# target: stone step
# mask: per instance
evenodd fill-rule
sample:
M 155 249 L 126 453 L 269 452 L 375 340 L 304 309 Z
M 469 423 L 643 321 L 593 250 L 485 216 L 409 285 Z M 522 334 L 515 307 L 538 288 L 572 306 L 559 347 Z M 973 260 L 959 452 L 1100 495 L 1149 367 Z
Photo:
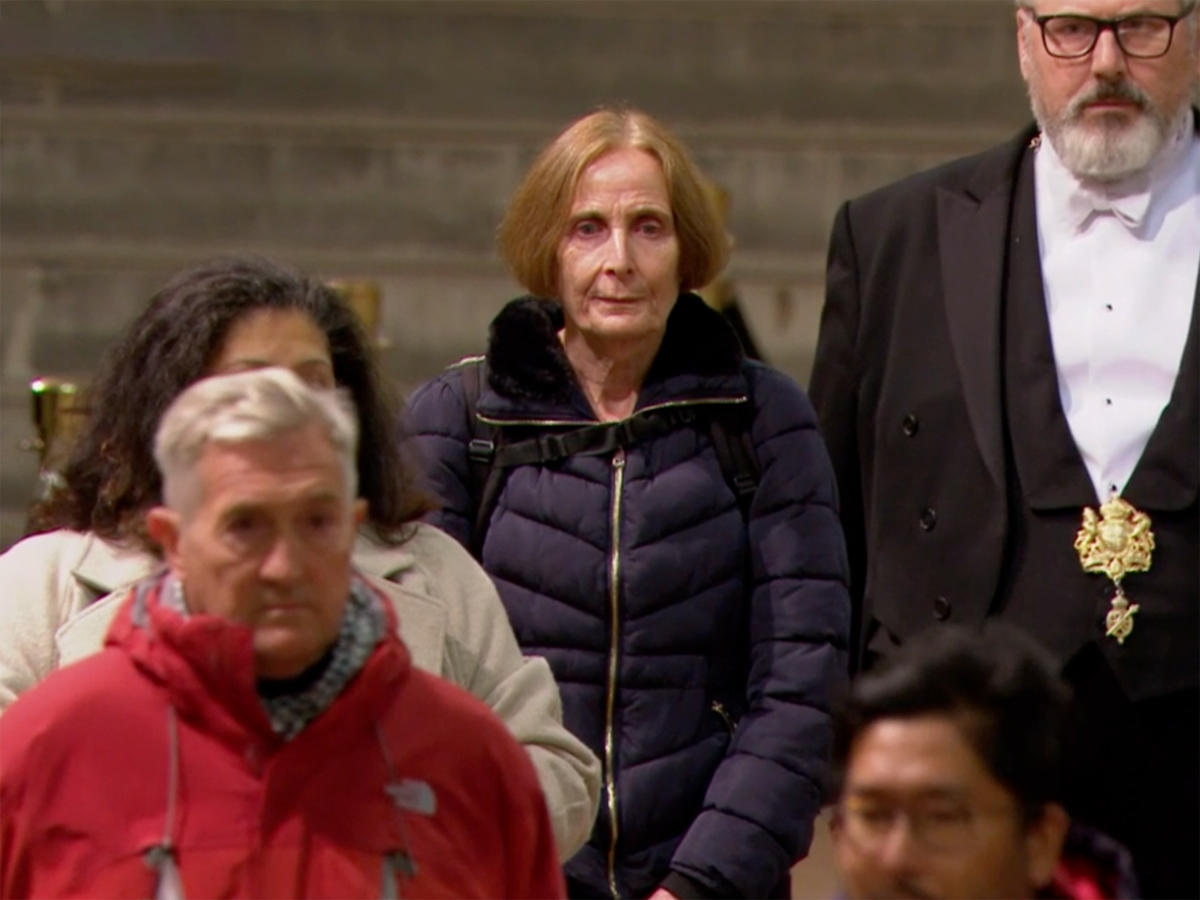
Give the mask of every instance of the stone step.
M 468 143 L 416 135 L 390 145 L 364 128 L 349 138 L 330 128 L 317 140 L 289 139 L 286 131 L 238 133 L 229 119 L 217 136 L 199 134 L 192 121 L 171 134 L 151 115 L 114 117 L 108 133 L 97 135 L 72 127 L 70 114 L 52 123 L 7 110 L 0 140 L 0 180 L 6 187 L 0 212 L 0 234 L 8 240 L 65 243 L 99 238 L 155 245 L 179 243 L 222 244 L 233 247 L 266 242 L 355 253 L 375 251 L 414 259 L 428 253 L 489 254 L 505 204 L 537 149 L 535 142 L 485 141 L 477 133 Z M 875 135 L 864 128 L 821 136 L 817 129 L 732 142 L 702 131 L 688 137 L 698 163 L 734 198 L 728 227 L 749 253 L 822 253 L 833 216 L 840 202 L 901 176 L 996 142 L 1008 132 L 994 129 L 915 137 L 896 130 Z M 0 244 L 0 261 L 12 255 L 8 247 Z
M 40 374 L 87 374 L 95 370 L 105 349 L 113 343 L 173 271 L 212 255 L 191 247 L 176 254 L 154 254 L 128 246 L 123 254 L 111 256 L 78 254 L 48 267 L 33 252 L 0 268 L 0 370 L 10 383 L 20 383 Z M 302 255 L 274 252 L 270 254 L 324 277 L 364 277 L 379 281 L 383 296 L 381 328 L 386 371 L 404 383 L 427 376 L 460 356 L 479 351 L 486 340 L 487 324 L 506 300 L 522 292 L 496 261 L 475 259 L 455 270 L 407 271 L 394 260 L 387 267 L 365 257 L 308 259 Z M 791 306 L 819 307 L 823 270 L 820 258 L 775 260 L 742 256 L 729 271 L 748 307 L 747 314 L 762 320 L 762 340 L 781 365 L 794 366 L 796 375 L 806 375 L 803 359 L 810 354 L 815 329 L 792 323 Z
M 55 0 L 7 4 L 0 44 L 0 102 L 38 98 L 65 104 L 125 104 L 191 108 L 294 109 L 308 114 L 355 109 L 398 115 L 529 120 L 561 124 L 600 102 L 629 102 L 676 121 L 843 121 L 907 123 L 1010 122 L 1025 114 L 1013 52 L 1013 9 L 1005 0 L 877 0 L 802 2 L 642 0 L 638 2 L 270 2 L 106 0 L 103 4 Z

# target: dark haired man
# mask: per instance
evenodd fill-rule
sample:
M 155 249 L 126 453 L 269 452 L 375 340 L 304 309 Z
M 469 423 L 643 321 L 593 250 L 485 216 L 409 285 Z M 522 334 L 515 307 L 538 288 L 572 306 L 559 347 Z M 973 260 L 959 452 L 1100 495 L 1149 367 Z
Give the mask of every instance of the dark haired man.
M 831 833 L 849 897 L 996 898 L 1069 897 L 1132 897 L 1136 891 L 1126 851 L 1099 835 L 1077 828 L 1068 839 L 1068 816 L 1057 800 L 1069 691 L 1056 676 L 1053 660 L 1021 633 L 1002 626 L 983 633 L 951 626 L 921 635 L 885 666 L 861 677 L 835 720 L 834 771 L 838 800 Z

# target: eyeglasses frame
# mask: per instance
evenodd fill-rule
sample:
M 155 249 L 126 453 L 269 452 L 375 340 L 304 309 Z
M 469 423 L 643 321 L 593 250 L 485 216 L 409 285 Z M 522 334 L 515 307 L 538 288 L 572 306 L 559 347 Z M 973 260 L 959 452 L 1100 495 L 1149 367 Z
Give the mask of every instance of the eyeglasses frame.
M 892 818 L 886 833 L 878 836 L 881 841 L 886 840 L 901 819 L 914 841 L 927 852 L 936 853 L 954 852 L 954 847 L 929 840 L 926 828 L 916 825 L 925 818 L 900 804 L 890 806 Z M 999 806 L 964 807 L 963 839 L 969 841 L 977 824 L 988 819 L 1009 817 L 1020 813 L 1008 805 Z M 862 811 L 862 806 L 853 800 L 846 799 L 837 804 L 834 811 L 835 817 L 841 820 L 842 828 L 846 827 L 848 820 L 856 818 Z M 854 835 L 855 828 L 851 827 L 847 835 L 869 853 L 882 845 L 873 838 L 864 841 L 862 835 Z
M 1106 31 L 1111 31 L 1118 47 L 1125 56 L 1132 59 L 1159 59 L 1167 55 L 1173 45 L 1174 32 L 1179 23 L 1192 14 L 1197 7 L 1193 6 L 1185 12 L 1174 16 L 1162 13 L 1138 13 L 1112 18 L 1100 18 L 1074 13 L 1059 13 L 1043 15 L 1031 14 L 1032 21 L 1039 26 L 1044 48 L 1049 55 L 1055 59 L 1074 60 L 1086 58 L 1094 52 L 1102 34 Z M 1136 54 L 1129 52 L 1122 41 L 1118 27 L 1123 23 L 1132 19 L 1145 19 L 1148 18 L 1167 22 L 1170 28 L 1166 45 L 1162 52 L 1150 55 Z M 1052 51 L 1046 32 L 1046 23 L 1053 20 L 1066 18 L 1096 23 L 1097 29 L 1090 45 L 1080 53 L 1068 55 Z

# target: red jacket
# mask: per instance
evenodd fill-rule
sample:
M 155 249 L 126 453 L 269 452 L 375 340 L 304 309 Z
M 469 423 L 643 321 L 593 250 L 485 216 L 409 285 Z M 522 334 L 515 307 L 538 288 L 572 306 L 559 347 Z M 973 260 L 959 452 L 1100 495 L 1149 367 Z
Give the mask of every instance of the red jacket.
M 275 736 L 256 694 L 250 629 L 208 616 L 182 617 L 167 608 L 131 597 L 117 616 L 101 654 L 59 671 L 15 702 L 0 723 L 0 897 L 150 897 L 157 879 L 143 855 L 170 833 L 186 897 L 380 897 L 385 854 L 406 849 L 417 870 L 398 885 L 400 897 L 563 897 L 564 887 L 542 794 L 528 757 L 489 709 L 453 685 L 415 669 L 393 629 L 333 704 L 288 743 Z M 172 764 L 176 764 L 174 816 L 168 816 Z M 403 812 L 393 796 L 409 798 Z

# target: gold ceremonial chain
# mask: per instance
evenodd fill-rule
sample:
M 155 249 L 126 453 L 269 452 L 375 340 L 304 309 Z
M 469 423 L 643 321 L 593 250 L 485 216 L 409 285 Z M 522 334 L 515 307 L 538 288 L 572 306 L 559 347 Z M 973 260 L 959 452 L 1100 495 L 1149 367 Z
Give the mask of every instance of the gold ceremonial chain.
M 1122 587 L 1122 580 L 1129 573 L 1149 571 L 1155 546 L 1150 517 L 1115 495 L 1099 507 L 1099 514 L 1091 508 L 1084 507 L 1081 527 L 1073 543 L 1085 572 L 1105 574 L 1114 584 L 1116 591 L 1106 618 L 1106 636 L 1113 637 L 1122 645 L 1134 628 L 1134 615 L 1140 607 L 1129 602 Z

